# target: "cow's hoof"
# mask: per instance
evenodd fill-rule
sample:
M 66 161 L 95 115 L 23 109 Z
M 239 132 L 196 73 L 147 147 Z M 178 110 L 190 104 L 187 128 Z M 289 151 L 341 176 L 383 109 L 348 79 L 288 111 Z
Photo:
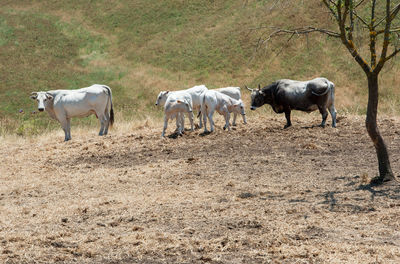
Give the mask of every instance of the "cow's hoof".
M 224 125 L 223 130 L 226 130 L 226 127 Z
M 289 128 L 291 125 L 292 124 L 288 125 L 285 125 L 284 128 L 285 129 Z

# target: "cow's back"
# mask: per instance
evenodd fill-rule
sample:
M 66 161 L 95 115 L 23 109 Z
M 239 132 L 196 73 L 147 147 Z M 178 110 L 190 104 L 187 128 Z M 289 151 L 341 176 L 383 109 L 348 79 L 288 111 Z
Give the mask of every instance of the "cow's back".
M 214 89 L 219 92 L 229 96 L 237 100 L 241 99 L 241 96 L 240 87 L 225 87 L 223 88 L 222 88 Z
M 309 112 L 313 111 L 319 108 L 317 106 L 313 101 L 311 97 L 311 91 L 307 90 L 308 81 L 297 81 L 284 79 L 279 81 L 275 95 L 275 100 L 278 106 L 282 106 L 284 108 L 289 108 L 293 110 L 299 110 Z
M 189 92 L 192 98 L 193 107 L 195 108 L 199 108 L 200 107 L 202 103 L 202 99 L 205 92 L 209 90 L 208 89 L 205 85 L 199 85 L 185 90 L 183 91 Z
M 101 112 L 105 110 L 109 100 L 106 88 L 101 85 L 92 85 L 92 86 L 84 88 L 73 90 L 63 90 L 59 91 L 54 99 L 54 106 L 55 110 L 59 111 L 63 111 L 67 117 L 82 117 L 87 116 L 96 112 L 96 110 Z

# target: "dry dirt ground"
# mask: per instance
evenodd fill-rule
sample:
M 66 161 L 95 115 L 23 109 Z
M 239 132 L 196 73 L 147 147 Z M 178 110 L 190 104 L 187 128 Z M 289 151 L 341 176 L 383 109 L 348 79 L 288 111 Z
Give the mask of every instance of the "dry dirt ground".
M 217 121 L 217 132 L 201 136 L 201 131 L 187 132 L 183 137 L 160 139 L 161 125 L 142 126 L 130 131 L 111 130 L 110 136 L 102 137 L 95 136 L 95 131 L 80 134 L 73 130 L 72 141 L 63 144 L 63 134 L 19 140 L 4 140 L 0 144 L 0 263 L 7 263 L 400 263 L 400 188 L 397 182 L 377 187 L 368 185 L 368 180 L 377 175 L 376 156 L 364 127 L 364 116 L 340 116 L 337 129 L 310 127 L 320 122 L 318 115 L 293 117 L 293 127 L 283 130 L 284 117 L 276 115 L 250 119 L 248 125 L 239 124 L 236 130 L 229 132 L 221 130 L 222 121 Z M 394 173 L 400 172 L 400 120 L 396 118 L 381 118 L 379 124 L 389 148 Z

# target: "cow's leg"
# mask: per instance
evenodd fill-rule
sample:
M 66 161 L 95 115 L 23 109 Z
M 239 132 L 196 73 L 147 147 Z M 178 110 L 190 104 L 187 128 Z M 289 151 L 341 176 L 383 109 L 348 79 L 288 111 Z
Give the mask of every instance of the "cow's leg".
M 162 133 L 162 137 L 165 137 L 165 132 L 167 128 L 168 124 L 168 118 L 166 114 L 164 117 L 164 124 Z M 178 119 L 178 116 L 177 117 Z
M 225 119 L 225 123 L 226 121 L 224 128 L 223 126 L 224 131 L 227 127 L 228 131 L 230 131 L 230 122 L 229 124 L 230 118 L 230 114 L 227 110 L 224 115 Z
M 246 115 L 244 115 L 246 114 L 242 115 L 244 125 L 245 124 L 247 124 Z
M 177 126 L 176 131 L 179 135 L 182 135 L 184 132 L 184 113 L 182 112 L 178 112 L 176 115 L 176 122 Z
M 320 125 L 321 127 L 325 127 L 326 121 L 328 114 L 327 109 L 326 111 L 326 107 L 325 105 L 323 106 L 318 106 L 320 112 L 322 116 L 322 121 Z
M 332 127 L 336 127 L 336 114 L 337 112 L 334 106 L 334 104 L 331 104 L 329 107 L 329 111 L 331 115 L 332 119 Z
M 287 128 L 291 126 L 291 124 L 292 126 L 290 117 L 291 113 L 291 111 L 292 110 L 288 109 L 286 110 L 285 111 L 285 115 L 287 123 L 286 124 L 284 127 L 285 128 Z
M 180 113 L 177 113 L 176 116 L 176 127 L 175 132 L 179 133 L 181 125 L 181 122 Z
M 190 111 L 188 112 L 188 116 L 191 126 L 191 131 L 194 131 L 194 121 L 193 123 L 194 116 L 192 111 Z M 199 118 L 201 121 L 201 116 Z
M 70 130 L 70 119 L 64 118 L 59 118 L 61 125 L 65 134 L 65 138 L 64 141 L 67 141 L 71 139 Z
M 213 118 L 214 110 L 210 110 L 208 113 L 208 118 L 210 122 L 210 132 L 213 132 L 214 130 L 214 123 Z
M 110 123 L 110 116 L 108 111 L 106 108 L 104 116 L 105 120 L 105 124 L 104 133 L 102 134 L 107 135 L 108 133 L 108 131 Z
M 70 118 L 65 119 L 67 120 L 67 128 L 68 140 L 71 140 L 72 139 L 71 134 L 71 133 Z
M 235 111 L 233 114 L 233 119 L 232 126 L 236 126 L 236 122 L 237 114 Z
M 206 124 L 207 122 L 207 114 L 208 110 L 207 112 L 207 107 L 202 107 L 203 122 L 204 126 L 204 133 L 207 133 L 208 132 Z
M 201 108 L 200 106 L 198 110 L 197 108 L 198 113 L 199 123 L 199 128 L 202 128 L 203 124 L 202 123 L 201 112 Z
M 100 123 L 100 127 L 99 136 L 102 136 L 104 134 L 105 124 L 105 120 L 104 115 L 100 115 L 102 116 L 98 116 L 99 121 Z

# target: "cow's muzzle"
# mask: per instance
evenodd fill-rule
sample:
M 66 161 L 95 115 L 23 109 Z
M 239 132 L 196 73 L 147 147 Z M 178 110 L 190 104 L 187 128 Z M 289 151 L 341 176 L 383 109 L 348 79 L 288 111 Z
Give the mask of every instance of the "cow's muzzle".
M 38 108 L 38 111 L 43 112 L 44 110 L 44 108 Z
M 250 109 L 252 110 L 256 110 L 257 107 L 251 106 Z

